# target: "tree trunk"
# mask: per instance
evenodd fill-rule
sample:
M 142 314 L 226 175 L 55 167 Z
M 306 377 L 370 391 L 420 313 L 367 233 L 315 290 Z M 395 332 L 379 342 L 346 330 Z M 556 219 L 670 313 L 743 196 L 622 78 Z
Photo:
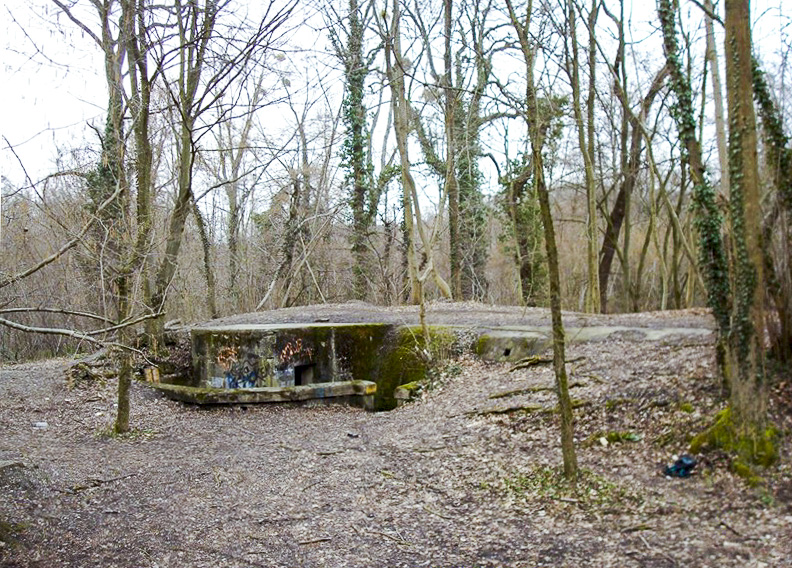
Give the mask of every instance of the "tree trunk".
M 594 167 L 594 115 L 596 68 L 595 46 L 596 38 L 594 30 L 598 11 L 597 0 L 593 0 L 589 17 L 589 84 L 585 123 L 582 112 L 579 81 L 579 48 L 577 38 L 576 7 L 574 2 L 570 0 L 568 4 L 568 14 L 571 48 L 571 79 L 573 107 L 578 134 L 578 146 L 584 161 L 587 213 L 586 229 L 587 249 L 587 267 L 588 273 L 585 300 L 585 312 L 598 313 L 600 309 L 600 284 L 597 251 L 598 234 L 596 208 L 596 185 Z
M 764 274 L 761 199 L 759 184 L 756 125 L 753 102 L 752 54 L 749 0 L 725 0 L 725 45 L 729 123 L 730 207 L 735 270 L 735 299 L 732 316 L 731 365 L 736 371 L 731 386 L 732 417 L 738 436 L 754 439 L 762 434 L 766 421 L 768 392 L 765 377 L 764 352 Z
M 618 239 L 626 213 L 628 196 L 632 194 L 640 171 L 643 147 L 642 140 L 644 136 L 642 129 L 642 123 L 647 117 L 655 98 L 660 91 L 668 75 L 668 67 L 666 64 L 656 75 L 647 93 L 641 103 L 639 115 L 630 117 L 629 123 L 632 127 L 629 158 L 623 172 L 622 181 L 619 186 L 619 190 L 608 218 L 608 222 L 599 256 L 600 301 L 602 313 L 607 313 L 607 290 L 613 261 L 618 243 Z M 617 93 L 622 104 L 625 108 L 629 108 L 629 102 L 623 89 L 617 83 Z
M 517 33 L 526 67 L 527 82 L 526 91 L 526 113 L 533 165 L 534 182 L 538 195 L 543 223 L 550 284 L 550 299 L 553 333 L 554 367 L 561 419 L 561 434 L 564 474 L 567 479 L 576 480 L 578 471 L 574 440 L 574 426 L 571 400 L 569 395 L 568 382 L 565 366 L 565 340 L 561 308 L 561 290 L 558 263 L 558 256 L 548 190 L 545 183 L 542 149 L 543 145 L 540 122 L 540 115 L 534 80 L 534 48 L 529 37 L 529 32 L 533 3 L 529 0 L 524 24 L 519 21 L 514 11 L 511 0 L 506 0 L 511 22 Z
M 394 129 L 400 160 L 402 180 L 405 229 L 407 240 L 407 256 L 412 302 L 418 304 L 423 303 L 423 282 L 428 276 L 432 277 L 440 293 L 446 298 L 452 298 L 451 289 L 439 273 L 433 259 L 433 250 L 439 234 L 439 219 L 442 215 L 446 195 L 444 190 L 441 196 L 436 220 L 430 234 L 423 223 L 416 185 L 411 173 L 408 149 L 411 109 L 405 93 L 404 75 L 405 63 L 402 57 L 399 26 L 400 18 L 399 0 L 394 0 L 392 5 L 393 13 L 390 30 L 385 38 L 386 71 L 391 84 Z M 423 248 L 421 252 L 422 261 L 418 263 L 418 251 L 416 250 L 418 237 Z M 419 290 L 419 279 L 421 286 Z
M 452 83 L 452 55 L 451 44 L 452 22 L 452 12 L 453 4 L 452 0 L 444 0 L 444 34 L 445 46 L 444 59 L 445 71 L 443 79 L 445 96 L 444 100 L 445 108 L 446 156 L 446 169 L 445 180 L 449 206 L 449 230 L 451 285 L 452 294 L 455 300 L 462 300 L 462 265 L 459 220 L 460 222 L 460 200 L 455 161 L 456 148 L 455 135 L 456 125 L 454 117 L 456 106 L 456 93 Z
M 721 190 L 724 195 L 729 195 L 729 161 L 727 152 L 726 129 L 725 125 L 720 70 L 715 40 L 713 21 L 711 14 L 714 10 L 711 0 L 704 0 L 704 15 L 706 31 L 706 57 L 709 62 L 712 75 L 712 85 L 715 113 L 716 136 L 721 176 L 720 182 Z
M 191 196 L 192 212 L 197 226 L 203 254 L 203 272 L 207 287 L 207 308 L 209 312 L 210 318 L 215 319 L 219 317 L 216 301 L 216 287 L 214 273 L 212 268 L 211 253 L 211 240 L 202 214 L 193 196 Z
M 763 72 L 754 59 L 753 66 L 753 90 L 763 128 L 763 135 L 766 151 L 766 161 L 770 170 L 772 179 L 777 191 L 771 212 L 766 218 L 764 227 L 765 253 L 765 267 L 768 289 L 777 310 L 778 327 L 772 329 L 771 339 L 777 359 L 782 362 L 792 362 L 792 262 L 782 260 L 792 257 L 792 185 L 792 149 L 789 145 L 789 137 L 785 134 L 781 114 L 772 98 Z M 773 236 L 777 236 L 777 244 L 773 247 Z M 776 263 L 773 257 L 773 252 L 780 260 Z
M 343 121 L 347 130 L 342 149 L 344 167 L 348 170 L 346 182 L 350 187 L 350 203 L 352 211 L 352 234 L 350 240 L 353 259 L 353 296 L 359 300 L 366 300 L 369 294 L 371 274 L 371 262 L 368 243 L 373 217 L 370 213 L 376 192 L 372 178 L 372 166 L 368 152 L 369 137 L 364 99 L 365 82 L 369 72 L 368 64 L 363 53 L 364 24 L 361 20 L 360 7 L 357 0 L 349 0 L 349 23 L 346 44 L 343 48 L 336 38 L 336 54 L 344 65 L 345 83 L 345 97 L 343 105 Z M 379 194 L 375 200 L 379 202 Z M 372 207 L 376 211 L 376 203 Z
M 670 74 L 671 86 L 677 98 L 677 110 L 675 114 L 680 140 L 685 149 L 690 173 L 693 179 L 693 196 L 696 218 L 696 228 L 699 234 L 699 246 L 700 262 L 704 268 L 705 280 L 707 284 L 708 304 L 712 309 L 719 327 L 719 361 L 725 377 L 728 381 L 729 370 L 726 366 L 726 343 L 730 330 L 730 306 L 728 272 L 725 250 L 721 234 L 722 221 L 715 199 L 715 194 L 702 161 L 700 144 L 696 138 L 696 124 L 694 115 L 692 90 L 682 67 L 675 27 L 676 10 L 671 6 L 671 0 L 658 0 L 658 11 L 664 38 L 664 48 Z

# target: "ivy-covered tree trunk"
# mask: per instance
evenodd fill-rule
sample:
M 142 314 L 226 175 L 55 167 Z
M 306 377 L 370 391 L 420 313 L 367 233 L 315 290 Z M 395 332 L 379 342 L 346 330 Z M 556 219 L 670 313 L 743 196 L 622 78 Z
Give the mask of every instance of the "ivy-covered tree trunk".
M 664 49 L 669 70 L 671 87 L 677 99 L 672 111 L 678 130 L 684 156 L 693 179 L 693 201 L 695 212 L 695 227 L 699 235 L 699 261 L 702 266 L 707 286 L 708 304 L 713 311 L 719 329 L 718 358 L 725 380 L 729 380 L 730 373 L 727 354 L 730 328 L 730 302 L 729 272 L 722 235 L 722 218 L 715 200 L 716 195 L 702 161 L 700 144 L 696 136 L 696 125 L 692 89 L 683 68 L 675 27 L 676 1 L 673 7 L 670 0 L 658 0 L 658 12 L 664 39 Z
M 529 159 L 521 164 L 515 164 L 515 171 L 510 171 L 501 181 L 505 188 L 505 212 L 507 216 L 513 255 L 518 274 L 517 291 L 521 304 L 527 306 L 537 306 L 546 300 L 547 274 L 545 263 L 541 214 L 533 181 L 533 162 Z
M 770 337 L 776 357 L 779 361 L 786 363 L 792 362 L 792 263 L 788 261 L 792 254 L 792 149 L 789 137 L 785 134 L 781 114 L 771 96 L 764 73 L 755 59 L 753 65 L 753 85 L 754 95 L 762 125 L 766 161 L 776 192 L 771 201 L 771 210 L 765 219 L 763 231 L 764 241 L 764 264 L 768 290 L 777 311 L 777 327 L 770 327 Z
M 120 190 L 116 203 L 101 213 L 107 241 L 100 252 L 103 268 L 101 277 L 109 276 L 115 310 L 116 321 L 120 324 L 128 319 L 130 312 L 131 287 L 134 281 L 131 274 L 134 263 L 129 211 L 130 199 L 129 185 L 125 168 L 125 143 L 124 129 L 125 107 L 124 101 L 122 63 L 126 47 L 124 34 L 127 30 L 126 22 L 133 15 L 127 12 L 120 17 L 119 36 L 114 38 L 111 31 L 114 24 L 109 6 L 98 10 L 102 25 L 101 47 L 104 51 L 105 65 L 105 76 L 109 95 L 108 112 L 100 164 L 88 177 L 89 193 L 94 203 L 101 203 L 117 190 Z M 130 395 L 132 360 L 129 352 L 121 352 L 117 396 L 117 410 L 114 429 L 117 434 L 129 431 Z M 131 338 L 131 331 L 123 327 L 119 332 L 119 342 L 123 345 L 129 345 Z
M 368 242 L 370 230 L 379 200 L 379 194 L 372 178 L 373 167 L 367 152 L 369 137 L 364 99 L 365 82 L 369 72 L 369 63 L 363 55 L 364 26 L 362 21 L 358 0 L 349 0 L 348 31 L 345 46 L 335 35 L 331 36 L 337 56 L 344 66 L 345 82 L 345 94 L 342 117 L 346 129 L 342 150 L 342 164 L 347 171 L 346 183 L 349 188 L 349 201 L 352 214 L 352 233 L 350 240 L 353 259 L 353 294 L 356 299 L 365 300 L 368 295 L 371 267 Z
M 462 267 L 460 233 L 460 195 L 455 162 L 457 152 L 455 111 L 457 110 L 457 93 L 452 81 L 452 56 L 451 43 L 453 4 L 452 0 L 444 0 L 444 42 L 445 46 L 444 57 L 444 75 L 443 79 L 444 93 L 444 111 L 446 142 L 446 162 L 445 183 L 448 196 L 449 216 L 450 282 L 453 298 L 457 300 L 462 300 Z
M 454 112 L 457 155 L 455 162 L 459 199 L 459 229 L 458 233 L 461 268 L 461 298 L 467 300 L 481 300 L 485 298 L 488 290 L 488 284 L 485 272 L 488 258 L 487 235 L 487 208 L 481 191 L 482 177 L 478 164 L 482 152 L 480 142 L 480 132 L 485 120 L 481 115 L 481 101 L 491 73 L 491 61 L 484 53 L 484 49 L 481 43 L 484 33 L 482 29 L 476 34 L 477 42 L 475 46 L 477 79 L 474 87 L 468 97 L 457 96 L 457 107 Z
M 663 30 L 665 51 L 671 74 L 671 83 L 677 98 L 674 115 L 694 183 L 693 197 L 709 303 L 719 325 L 719 363 L 730 394 L 730 407 L 720 415 L 714 427 L 694 439 L 692 447 L 695 451 L 703 445 L 715 445 L 736 453 L 742 460 L 767 465 L 776 459 L 771 430 L 767 430 L 767 393 L 764 363 L 764 283 L 756 127 L 753 105 L 749 0 L 726 0 L 725 7 L 727 93 L 729 112 L 729 164 L 730 182 L 729 217 L 732 269 L 727 265 L 721 233 L 721 221 L 715 203 L 715 195 L 702 162 L 700 148 L 696 139 L 691 89 L 680 64 L 674 24 L 677 5 L 668 0 L 658 0 L 658 12 Z
M 768 394 L 765 379 L 764 350 L 764 276 L 761 199 L 759 185 L 756 123 L 753 104 L 752 57 L 749 0 L 725 0 L 725 42 L 729 131 L 729 155 L 731 238 L 734 258 L 734 294 L 730 354 L 735 372 L 732 378 L 731 391 L 732 416 L 738 437 L 754 438 L 765 427 Z

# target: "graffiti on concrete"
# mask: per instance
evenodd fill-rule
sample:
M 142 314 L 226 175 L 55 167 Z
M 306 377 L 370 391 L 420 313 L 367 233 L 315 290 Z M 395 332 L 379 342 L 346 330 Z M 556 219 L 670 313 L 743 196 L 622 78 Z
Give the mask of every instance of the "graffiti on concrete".
M 290 363 L 298 359 L 303 360 L 312 358 L 313 350 L 311 347 L 304 345 L 302 339 L 298 337 L 298 339 L 287 342 L 280 354 L 280 360 L 282 364 Z
M 220 388 L 255 388 L 258 377 L 257 363 L 255 355 L 250 354 L 240 360 L 239 353 L 236 347 L 225 347 L 218 352 L 216 359 L 217 363 L 223 371 L 223 376 L 211 376 L 211 383 L 213 387 Z

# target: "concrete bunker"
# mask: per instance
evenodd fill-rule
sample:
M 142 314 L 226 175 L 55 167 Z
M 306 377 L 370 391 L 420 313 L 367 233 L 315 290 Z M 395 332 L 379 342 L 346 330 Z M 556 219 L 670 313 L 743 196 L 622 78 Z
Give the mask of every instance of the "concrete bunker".
M 202 326 L 191 329 L 192 357 L 192 373 L 175 384 L 162 384 L 157 387 L 173 398 L 199 404 L 227 404 L 247 402 L 313 401 L 312 404 L 341 402 L 378 410 L 388 410 L 396 407 L 394 392 L 399 385 L 424 377 L 426 364 L 418 356 L 416 331 L 412 326 L 378 323 L 326 323 L 294 324 L 277 324 Z
M 202 325 L 191 329 L 192 372 L 171 382 L 154 385 L 172 398 L 196 404 L 243 404 L 273 402 L 288 402 L 312 405 L 342 403 L 374 410 L 391 410 L 410 396 L 414 390 L 398 388 L 419 384 L 426 378 L 430 363 L 424 355 L 425 343 L 421 326 L 398 323 L 323 323 L 306 323 Z M 429 345 L 436 361 L 468 349 L 484 360 L 515 362 L 542 352 L 550 346 L 550 328 L 546 326 L 498 326 L 487 328 L 440 325 L 430 327 Z M 659 341 L 678 336 L 708 336 L 712 330 L 679 328 L 655 329 L 608 326 L 575 327 L 569 326 L 567 342 L 596 341 L 615 336 L 628 340 Z

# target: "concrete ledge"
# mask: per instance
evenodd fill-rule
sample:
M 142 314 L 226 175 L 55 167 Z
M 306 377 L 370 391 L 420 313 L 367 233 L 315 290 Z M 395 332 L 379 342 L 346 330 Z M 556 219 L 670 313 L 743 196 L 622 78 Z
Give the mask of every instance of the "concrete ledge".
M 172 399 L 189 403 L 203 405 L 236 404 L 280 403 L 317 401 L 340 402 L 369 409 L 373 407 L 373 398 L 376 391 L 376 382 L 362 380 L 319 383 L 290 387 L 267 387 L 232 389 L 204 387 L 194 387 L 162 383 L 150 385 Z
M 476 353 L 482 360 L 502 362 L 506 361 L 515 362 L 527 357 L 540 354 L 551 345 L 550 335 L 542 330 L 534 330 L 524 329 L 522 330 L 492 330 L 481 334 L 474 347 Z

